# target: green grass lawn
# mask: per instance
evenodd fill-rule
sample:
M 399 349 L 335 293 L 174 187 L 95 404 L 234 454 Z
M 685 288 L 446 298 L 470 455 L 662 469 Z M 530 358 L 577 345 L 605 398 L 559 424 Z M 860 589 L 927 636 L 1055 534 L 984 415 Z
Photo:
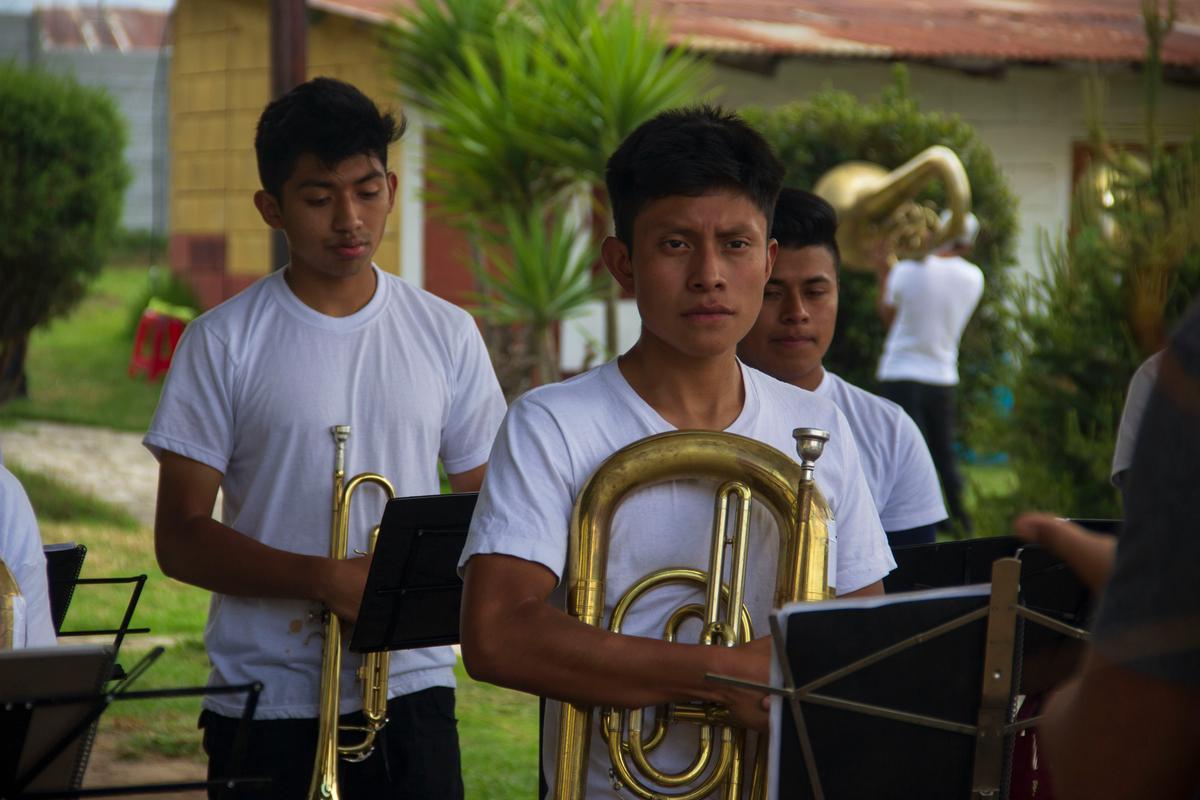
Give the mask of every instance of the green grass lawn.
M 30 341 L 26 365 L 29 383 L 29 397 L 0 405 L 0 420 L 35 419 L 94 425 L 130 431 L 145 431 L 158 400 L 162 381 L 147 382 L 144 377 L 128 378 L 127 369 L 132 347 L 130 320 L 140 300 L 144 305 L 148 271 L 144 268 L 106 268 L 99 276 L 86 297 L 71 314 L 34 331 Z

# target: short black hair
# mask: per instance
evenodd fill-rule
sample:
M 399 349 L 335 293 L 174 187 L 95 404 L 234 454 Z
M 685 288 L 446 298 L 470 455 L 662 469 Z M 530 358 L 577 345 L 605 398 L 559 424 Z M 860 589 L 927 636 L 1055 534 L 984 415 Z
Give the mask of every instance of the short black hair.
M 709 105 L 666 111 L 639 126 L 621 144 L 607 161 L 606 180 L 617 238 L 631 248 L 634 220 L 649 202 L 669 196 L 697 197 L 713 191 L 734 190 L 745 195 L 771 220 L 777 195 L 782 184 L 783 167 L 764 138 L 737 115 Z
M 771 236 L 777 240 L 780 248 L 791 248 L 798 249 L 810 246 L 824 246 L 830 251 L 836 268 L 840 267 L 840 252 L 836 239 L 838 221 L 835 209 L 825 200 L 816 194 L 799 189 L 784 187 L 778 196 L 771 228 Z
M 383 113 L 370 98 L 350 84 L 326 77 L 319 77 L 301 84 L 267 105 L 259 119 L 255 140 L 255 147 L 260 180 L 263 188 L 278 200 L 283 186 L 294 170 L 297 161 L 302 155 L 312 154 L 329 168 L 350 157 L 360 155 L 375 156 L 386 169 L 388 146 L 402 137 L 406 124 L 403 114 L 398 119 L 390 113 Z

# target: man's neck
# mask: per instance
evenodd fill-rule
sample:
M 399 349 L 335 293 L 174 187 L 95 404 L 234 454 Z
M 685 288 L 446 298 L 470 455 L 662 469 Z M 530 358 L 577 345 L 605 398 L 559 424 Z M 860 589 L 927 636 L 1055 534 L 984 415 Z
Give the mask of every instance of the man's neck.
M 790 382 L 796 386 L 814 393 L 817 390 L 825 378 L 826 373 L 822 365 L 818 366 L 806 374 Z
M 618 365 L 623 376 L 636 393 L 666 421 L 679 429 L 724 430 L 736 420 L 743 408 L 746 393 L 734 350 L 717 356 L 692 358 L 673 352 L 669 354 L 643 337 L 633 348 L 620 358 Z
M 377 281 L 374 268 L 369 265 L 352 276 L 340 277 L 326 276 L 288 267 L 284 271 L 284 279 L 295 296 L 312 309 L 322 314 L 333 317 L 344 317 L 352 315 L 366 306 L 374 295 Z

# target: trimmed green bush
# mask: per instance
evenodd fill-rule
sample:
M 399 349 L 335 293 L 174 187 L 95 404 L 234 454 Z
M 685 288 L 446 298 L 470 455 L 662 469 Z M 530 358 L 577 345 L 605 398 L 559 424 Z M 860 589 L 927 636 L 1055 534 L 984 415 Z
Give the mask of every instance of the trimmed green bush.
M 0 238 L 0 372 L 0 403 L 12 395 L 21 376 L 16 361 L 32 328 L 66 312 L 81 299 L 88 282 L 102 267 L 116 234 L 129 173 L 122 156 L 126 140 L 125 123 L 111 98 L 101 90 L 84 87 L 72 79 L 0 63 L 0 215 L 6 234 Z
M 962 161 L 972 188 L 973 210 L 981 222 L 981 231 L 971 259 L 980 266 L 986 277 L 984 296 L 962 340 L 959 363 L 961 382 L 959 401 L 960 430 L 973 448 L 986 452 L 994 450 L 994 427 L 997 414 L 996 390 L 1009 384 L 1008 352 L 1012 345 L 1010 318 L 1004 303 L 1011 282 L 1005 271 L 1015 262 L 1016 202 L 990 151 L 971 126 L 956 115 L 922 111 L 910 92 L 906 69 L 897 66 L 894 84 L 884 90 L 878 99 L 865 103 L 848 93 L 827 87 L 808 101 L 772 108 L 746 108 L 742 114 L 768 138 L 786 167 L 786 185 L 810 190 L 830 168 L 850 160 L 866 160 L 892 170 L 935 143 L 950 147 Z M 885 333 L 875 311 L 875 275 L 846 269 L 842 271 L 836 337 L 824 363 L 852 383 L 871 389 Z M 929 191 L 927 198 L 936 202 L 943 198 L 940 185 Z

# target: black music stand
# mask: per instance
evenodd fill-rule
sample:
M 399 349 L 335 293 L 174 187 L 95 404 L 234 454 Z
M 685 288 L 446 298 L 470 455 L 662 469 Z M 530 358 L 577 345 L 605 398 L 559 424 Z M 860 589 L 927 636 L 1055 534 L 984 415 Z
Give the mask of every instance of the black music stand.
M 1011 737 L 1041 720 L 1037 717 L 1016 721 L 1016 694 L 1025 690 L 1021 669 L 1035 637 L 1022 635 L 1026 621 L 1051 630 L 1055 637 L 1085 638 L 1085 632 L 1031 606 L 1070 593 L 1059 586 L 1071 573 L 1050 568 L 1054 559 L 1039 551 L 1001 558 L 992 565 L 991 583 L 788 606 L 771 617 L 783 687 L 767 689 L 787 699 L 773 714 L 771 796 L 793 798 L 920 797 L 926 800 L 1005 797 L 1007 793 Z
M 269 779 L 240 777 L 242 766 L 239 755 L 231 766 L 234 775 L 217 780 L 87 788 L 80 788 L 99 717 L 115 701 L 197 696 L 209 694 L 246 694 L 246 702 L 234 744 L 234 754 L 243 753 L 262 684 L 137 691 L 129 688 L 165 650 L 160 646 L 149 651 L 122 680 L 103 688 L 112 671 L 113 647 L 106 646 L 70 646 L 11 651 L 0 655 L 0 798 L 6 800 L 151 794 L 203 789 L 231 789 L 246 785 L 265 786 Z
M 387 502 L 362 602 L 349 647 L 355 653 L 428 647 L 458 643 L 462 585 L 457 568 L 477 498 L 475 493 L 453 494 L 397 498 Z
M 44 552 L 46 560 L 50 607 L 54 627 L 56 634 L 60 631 L 78 581 L 87 551 L 86 545 L 71 543 L 45 545 Z
M 77 736 L 71 733 L 86 718 L 87 708 L 79 705 L 40 706 L 27 701 L 31 698 L 98 693 L 110 672 L 114 654 L 110 645 L 20 649 L 0 653 L 0 735 L 0 790 L 14 786 L 19 776 L 26 774 L 52 750 L 58 750 L 28 783 L 30 789 L 75 789 L 81 784 L 95 730 L 94 722 L 84 725 Z M 65 734 L 68 738 L 64 747 L 56 747 Z

